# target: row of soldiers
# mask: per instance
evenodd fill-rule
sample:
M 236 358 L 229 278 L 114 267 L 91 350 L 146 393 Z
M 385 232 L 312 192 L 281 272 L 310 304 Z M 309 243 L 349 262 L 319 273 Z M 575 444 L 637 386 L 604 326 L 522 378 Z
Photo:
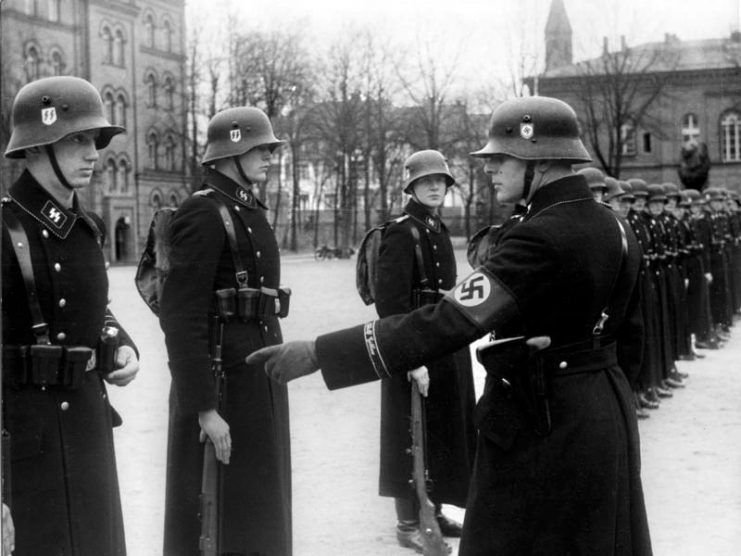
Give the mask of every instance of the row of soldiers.
M 737 192 L 720 187 L 708 187 L 702 192 L 692 189 L 681 190 L 673 183 L 649 184 L 643 179 L 635 178 L 625 181 L 606 176 L 598 169 L 589 167 L 579 171 L 587 180 L 596 200 L 610 205 L 632 228 L 642 248 L 643 259 L 639 280 L 645 335 L 642 360 L 639 369 L 625 369 L 627 375 L 637 377 L 633 382 L 637 416 L 643 419 L 649 417 L 648 409 L 657 409 L 662 398 L 673 397 L 672 390 L 684 387 L 688 374 L 678 370 L 676 362 L 705 356 L 696 349 L 719 349 L 728 338 L 735 317 L 741 311 L 741 200 Z

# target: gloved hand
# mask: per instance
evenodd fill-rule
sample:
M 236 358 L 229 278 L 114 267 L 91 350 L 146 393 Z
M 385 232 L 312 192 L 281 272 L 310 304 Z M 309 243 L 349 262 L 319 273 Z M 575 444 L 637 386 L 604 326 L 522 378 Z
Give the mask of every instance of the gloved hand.
M 245 362 L 249 365 L 265 365 L 265 370 L 269 377 L 280 384 L 284 384 L 297 378 L 311 374 L 319 370 L 314 341 L 295 341 L 278 345 L 266 347 L 258 350 L 246 357 Z
M 420 393 L 424 398 L 428 396 L 430 381 L 428 369 L 424 366 L 418 368 L 408 372 L 407 375 L 407 379 L 411 381 L 413 378 L 416 382 Z
M 551 342 L 551 338 L 548 336 L 539 336 L 535 337 L 532 337 L 526 340 L 526 344 L 531 347 L 533 352 L 538 351 L 545 349 L 550 346 Z

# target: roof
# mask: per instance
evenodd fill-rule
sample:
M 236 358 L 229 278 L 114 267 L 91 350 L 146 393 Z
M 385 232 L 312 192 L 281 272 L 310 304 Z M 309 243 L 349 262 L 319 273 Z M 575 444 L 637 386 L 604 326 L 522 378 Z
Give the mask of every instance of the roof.
M 741 65 L 741 34 L 736 33 L 730 37 L 722 39 L 707 39 L 688 41 L 681 41 L 674 35 L 667 35 L 664 41 L 647 43 L 627 49 L 636 54 L 636 60 L 645 60 L 644 65 L 655 52 L 658 56 L 651 65 L 650 72 L 679 71 L 689 71 L 715 69 L 727 69 L 736 68 Z M 541 74 L 539 78 L 548 78 L 571 77 L 584 74 L 584 67 L 591 63 L 599 63 L 600 58 L 593 59 L 551 69 Z M 642 74 L 649 69 L 644 66 L 639 70 Z M 617 55 L 620 51 L 610 53 Z M 593 69 L 590 73 L 595 73 Z

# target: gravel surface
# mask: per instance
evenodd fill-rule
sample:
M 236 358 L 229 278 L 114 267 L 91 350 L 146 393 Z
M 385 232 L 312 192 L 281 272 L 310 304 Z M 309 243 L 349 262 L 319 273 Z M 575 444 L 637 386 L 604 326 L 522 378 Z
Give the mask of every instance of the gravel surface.
M 734 328 L 732 339 L 723 350 L 705 352 L 705 359 L 680 363 L 680 369 L 691 373 L 687 386 L 640 423 L 644 486 L 655 556 L 738 556 L 741 552 L 741 323 Z M 379 387 L 376 383 L 330 392 L 318 374 L 290 384 L 293 476 L 294 555 L 299 556 L 409 556 L 414 552 L 396 546 L 393 500 L 377 496 L 379 444 Z M 141 353 L 141 370 L 135 382 L 125 388 L 110 387 L 110 398 L 125 420 L 115 433 L 116 446 L 129 556 L 153 556 L 161 554 L 164 505 L 168 390 L 170 381 L 163 338 L 157 321 L 142 302 L 133 286 L 134 267 L 114 267 L 109 271 L 113 311 L 137 343 Z M 364 307 L 354 289 L 354 260 L 315 261 L 309 256 L 285 256 L 283 262 L 283 284 L 292 288 L 291 315 L 282 323 L 285 340 L 308 339 L 325 332 L 370 320 L 375 316 L 373 307 Z M 446 506 L 447 515 L 463 520 L 463 509 Z M 469 271 L 462 252 L 458 252 L 460 276 Z M 475 368 L 478 393 L 483 383 L 483 369 Z

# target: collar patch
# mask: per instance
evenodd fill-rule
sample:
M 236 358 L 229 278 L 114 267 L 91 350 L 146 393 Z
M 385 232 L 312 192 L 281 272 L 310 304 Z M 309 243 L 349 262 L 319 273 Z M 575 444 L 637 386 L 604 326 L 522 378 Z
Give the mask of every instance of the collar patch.
M 58 207 L 49 199 L 44 205 L 41 211 L 42 216 L 44 216 L 47 222 L 52 225 L 55 229 L 60 230 L 63 228 L 68 218 L 64 210 Z

